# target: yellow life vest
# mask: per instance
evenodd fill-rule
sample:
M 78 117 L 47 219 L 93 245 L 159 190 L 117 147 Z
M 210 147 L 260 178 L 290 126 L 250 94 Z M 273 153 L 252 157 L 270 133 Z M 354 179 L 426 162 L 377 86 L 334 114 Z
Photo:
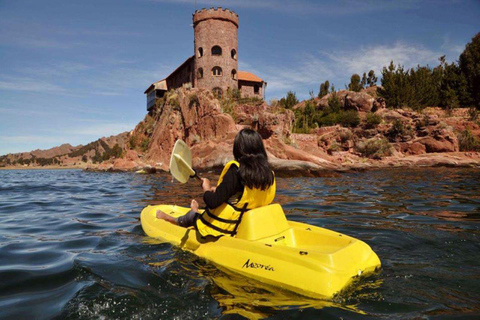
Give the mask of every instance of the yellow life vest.
M 197 218 L 196 223 L 197 229 L 202 236 L 211 235 L 217 237 L 227 234 L 234 236 L 242 217 L 243 213 L 249 210 L 268 205 L 272 202 L 275 196 L 276 188 L 275 177 L 273 184 L 265 190 L 254 188 L 252 189 L 245 186 L 242 196 L 236 203 L 225 203 L 214 209 L 206 208 L 204 213 Z M 218 181 L 217 186 L 221 184 L 226 173 L 232 165 L 241 166 L 237 161 L 230 161 L 225 166 Z

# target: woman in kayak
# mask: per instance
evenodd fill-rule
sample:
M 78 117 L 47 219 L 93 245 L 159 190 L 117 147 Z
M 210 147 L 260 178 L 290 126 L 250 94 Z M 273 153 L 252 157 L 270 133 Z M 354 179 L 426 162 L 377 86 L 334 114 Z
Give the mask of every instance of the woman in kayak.
M 212 187 L 209 179 L 203 178 L 202 187 L 204 191 L 203 199 L 206 205 L 205 211 L 201 215 L 198 211 L 198 203 L 193 199 L 191 203 L 191 209 L 186 215 L 176 218 L 170 216 L 159 210 L 156 213 L 157 218 L 185 227 L 194 226 L 202 236 L 209 236 L 235 235 L 244 212 L 256 208 L 270 204 L 274 198 L 276 189 L 275 176 L 269 165 L 267 156 L 261 136 L 255 131 L 251 129 L 243 129 L 235 137 L 233 149 L 234 160 L 226 164 L 219 178 L 217 187 Z

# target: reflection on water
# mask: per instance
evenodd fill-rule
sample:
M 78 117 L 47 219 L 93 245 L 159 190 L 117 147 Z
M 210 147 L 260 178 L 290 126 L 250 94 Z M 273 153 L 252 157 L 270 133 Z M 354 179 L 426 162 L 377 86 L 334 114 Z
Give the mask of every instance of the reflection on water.
M 139 224 L 139 213 L 145 205 L 166 203 L 187 206 L 192 196 L 201 201 L 201 190 L 195 180 L 184 185 L 173 183 L 168 175 L 102 174 L 74 170 L 56 171 L 0 171 L 0 318 L 62 318 L 85 319 L 97 318 L 170 319 L 228 318 L 232 315 L 248 318 L 362 318 L 366 316 L 404 318 L 439 316 L 480 316 L 480 262 L 478 258 L 480 215 L 479 169 L 439 169 L 387 170 L 333 174 L 317 178 L 279 178 L 276 202 L 281 203 L 290 219 L 336 230 L 367 242 L 382 259 L 382 270 L 376 274 L 361 278 L 331 301 L 311 300 L 219 269 L 208 263 L 159 240 L 146 237 Z

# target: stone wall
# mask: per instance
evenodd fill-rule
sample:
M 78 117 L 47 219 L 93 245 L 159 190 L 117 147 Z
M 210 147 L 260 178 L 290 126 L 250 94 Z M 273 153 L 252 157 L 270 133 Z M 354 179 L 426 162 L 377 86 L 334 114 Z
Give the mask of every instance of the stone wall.
M 194 61 L 193 57 L 188 59 L 171 74 L 167 79 L 167 85 L 168 89 L 175 89 L 181 87 L 185 83 L 192 82 L 193 80 Z
M 232 71 L 238 74 L 238 15 L 229 10 L 219 8 L 217 9 L 212 9 L 196 11 L 193 16 L 194 28 L 195 72 L 194 87 L 211 90 L 215 88 L 221 88 L 224 92 L 229 88 L 238 88 L 238 82 L 236 77 L 232 77 Z M 212 54 L 212 48 L 218 45 L 221 49 L 221 55 Z M 222 71 L 221 75 L 213 75 L 213 67 L 220 67 Z M 234 54 L 232 57 L 232 50 L 234 50 Z
M 242 97 L 254 97 L 263 98 L 263 89 L 262 84 L 253 82 L 245 81 L 239 81 L 239 88 L 241 92 Z M 255 94 L 254 87 L 255 89 L 255 85 L 257 85 L 259 89 L 257 94 Z

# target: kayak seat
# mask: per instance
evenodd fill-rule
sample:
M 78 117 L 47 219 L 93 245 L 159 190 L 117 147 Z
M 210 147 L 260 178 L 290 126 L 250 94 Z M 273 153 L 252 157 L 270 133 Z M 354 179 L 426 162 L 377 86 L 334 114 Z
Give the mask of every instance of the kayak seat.
M 290 228 L 290 226 L 287 221 L 286 217 L 280 204 L 272 204 L 270 205 L 250 210 L 244 213 L 240 224 L 237 231 L 236 237 L 241 239 L 254 241 L 257 240 L 270 237 L 283 232 Z

